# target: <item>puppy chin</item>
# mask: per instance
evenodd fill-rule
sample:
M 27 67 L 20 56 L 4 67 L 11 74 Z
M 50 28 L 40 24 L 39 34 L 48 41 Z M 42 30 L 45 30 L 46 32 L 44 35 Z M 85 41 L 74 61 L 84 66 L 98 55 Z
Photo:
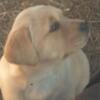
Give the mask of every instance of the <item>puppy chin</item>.
M 47 55 L 43 55 L 41 59 L 43 61 L 49 61 L 62 60 L 66 58 L 67 58 L 68 54 L 65 52 L 52 52 L 51 54 Z
M 80 49 L 81 49 L 85 47 L 88 41 L 88 37 L 86 38 L 87 37 L 82 37 L 81 41 L 78 41 L 80 42 L 76 44 L 79 45 Z
M 62 54 L 55 52 L 53 54 L 52 52 L 51 58 L 56 59 L 62 59 L 66 57 L 66 54 L 62 53 Z

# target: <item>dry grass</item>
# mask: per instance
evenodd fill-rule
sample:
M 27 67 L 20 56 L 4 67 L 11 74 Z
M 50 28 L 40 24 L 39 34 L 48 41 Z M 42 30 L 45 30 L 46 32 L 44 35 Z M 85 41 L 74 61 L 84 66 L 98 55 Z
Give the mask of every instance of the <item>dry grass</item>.
M 1 56 L 3 52 L 3 48 L 5 43 L 6 38 L 9 32 L 15 17 L 21 10 L 30 6 L 32 6 L 40 4 L 46 4 L 53 5 L 60 8 L 64 11 L 65 15 L 71 18 L 86 19 L 91 22 L 90 23 L 89 28 L 90 28 L 91 36 L 87 46 L 84 49 L 84 50 L 87 54 L 89 58 L 91 66 L 91 77 L 92 77 L 98 73 L 99 72 L 100 72 L 100 40 L 100 0 L 0 0 L 0 56 Z

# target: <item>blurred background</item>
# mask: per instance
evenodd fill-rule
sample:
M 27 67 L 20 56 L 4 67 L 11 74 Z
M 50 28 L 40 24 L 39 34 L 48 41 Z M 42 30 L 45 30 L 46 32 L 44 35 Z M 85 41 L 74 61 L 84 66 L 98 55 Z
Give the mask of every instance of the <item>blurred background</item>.
M 62 9 L 63 10 L 65 15 L 70 18 L 84 19 L 88 21 L 89 21 L 89 27 L 91 35 L 87 45 L 84 49 L 89 59 L 91 68 L 91 79 L 93 80 L 95 76 L 99 74 L 100 72 L 100 0 L 0 0 L 0 57 L 1 57 L 3 53 L 3 49 L 5 42 L 5 41 L 10 30 L 14 20 L 17 14 L 24 9 L 31 6 L 40 5 L 38 4 L 52 5 Z

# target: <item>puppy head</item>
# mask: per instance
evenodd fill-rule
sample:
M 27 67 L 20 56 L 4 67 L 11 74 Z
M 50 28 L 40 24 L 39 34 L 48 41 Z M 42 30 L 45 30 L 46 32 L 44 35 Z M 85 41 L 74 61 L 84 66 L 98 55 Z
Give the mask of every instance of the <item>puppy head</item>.
M 20 13 L 17 17 L 15 21 L 11 31 L 8 37 L 5 47 L 4 51 L 4 55 L 9 62 L 20 64 L 34 64 L 38 62 L 39 60 L 48 59 L 62 58 L 63 57 L 66 55 L 70 54 L 70 53 L 82 48 L 86 43 L 87 39 L 88 28 L 84 21 L 80 20 L 75 20 L 69 19 L 63 16 L 63 14 L 61 10 L 57 8 L 50 6 L 35 6 L 37 7 L 32 7 L 25 10 Z

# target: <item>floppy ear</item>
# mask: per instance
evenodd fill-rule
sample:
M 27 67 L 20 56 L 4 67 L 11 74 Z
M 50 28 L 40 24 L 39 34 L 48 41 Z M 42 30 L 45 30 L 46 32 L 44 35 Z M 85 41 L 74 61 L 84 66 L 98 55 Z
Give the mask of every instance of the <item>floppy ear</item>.
M 8 61 L 12 63 L 21 64 L 30 64 L 30 65 L 34 64 L 38 62 L 38 57 L 36 53 L 36 51 L 32 44 L 31 37 L 31 35 L 28 29 L 29 28 L 22 27 L 24 28 L 17 29 L 17 30 L 13 32 L 10 32 L 9 36 L 8 34 L 8 38 L 4 49 L 4 55 L 7 60 Z

